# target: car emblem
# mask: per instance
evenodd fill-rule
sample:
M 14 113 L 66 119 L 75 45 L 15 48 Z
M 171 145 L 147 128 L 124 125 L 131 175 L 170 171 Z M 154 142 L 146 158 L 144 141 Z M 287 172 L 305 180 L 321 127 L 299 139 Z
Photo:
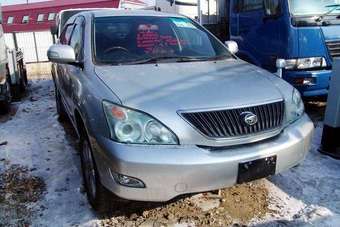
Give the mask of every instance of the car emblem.
M 258 121 L 258 116 L 251 112 L 244 112 L 240 114 L 240 118 L 243 125 L 247 126 L 251 126 L 255 125 Z

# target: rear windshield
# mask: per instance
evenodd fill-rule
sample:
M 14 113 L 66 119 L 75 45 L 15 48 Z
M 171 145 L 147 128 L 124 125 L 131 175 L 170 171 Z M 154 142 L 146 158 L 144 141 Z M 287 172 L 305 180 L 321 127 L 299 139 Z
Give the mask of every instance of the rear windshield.
M 229 58 L 231 56 L 227 49 L 214 37 L 203 28 L 187 18 L 175 17 L 135 16 L 124 16 L 120 17 L 112 17 L 96 18 L 94 22 L 94 46 L 96 62 L 103 64 L 117 64 L 132 63 L 151 58 L 182 58 L 200 60 L 207 60 L 216 57 Z

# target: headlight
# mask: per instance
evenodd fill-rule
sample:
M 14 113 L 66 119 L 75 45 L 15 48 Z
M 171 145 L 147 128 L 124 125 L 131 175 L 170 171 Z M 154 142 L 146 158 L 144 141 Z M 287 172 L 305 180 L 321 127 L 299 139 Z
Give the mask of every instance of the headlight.
M 285 69 L 303 69 L 322 68 L 327 66 L 327 64 L 325 58 L 321 57 L 313 57 L 309 58 L 293 59 L 290 59 L 286 60 L 286 64 Z
M 292 95 L 292 99 L 291 100 L 286 102 L 287 112 L 287 117 L 288 123 L 292 123 L 300 118 L 304 113 L 304 104 L 300 94 L 298 90 L 294 89 L 293 90 Z
M 103 101 L 104 110 L 109 127 L 110 128 L 111 138 L 116 141 L 124 143 L 143 144 L 167 145 L 171 145 L 178 144 L 178 140 L 176 136 L 170 130 L 157 120 L 147 114 L 105 101 Z

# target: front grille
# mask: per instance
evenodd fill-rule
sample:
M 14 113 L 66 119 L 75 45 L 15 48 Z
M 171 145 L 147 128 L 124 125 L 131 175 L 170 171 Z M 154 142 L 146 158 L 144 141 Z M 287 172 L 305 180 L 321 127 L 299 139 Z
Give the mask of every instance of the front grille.
M 334 58 L 336 57 L 340 57 L 340 40 L 336 40 L 338 41 L 327 41 L 326 43 L 331 56 Z
M 228 138 L 237 137 L 269 131 L 281 128 L 284 116 L 284 101 L 281 101 L 272 103 L 256 106 L 233 109 L 199 112 L 185 112 L 180 114 L 194 127 L 204 135 L 211 138 Z M 243 115 L 248 112 L 252 113 L 257 116 L 257 123 L 253 125 L 249 125 L 244 122 Z

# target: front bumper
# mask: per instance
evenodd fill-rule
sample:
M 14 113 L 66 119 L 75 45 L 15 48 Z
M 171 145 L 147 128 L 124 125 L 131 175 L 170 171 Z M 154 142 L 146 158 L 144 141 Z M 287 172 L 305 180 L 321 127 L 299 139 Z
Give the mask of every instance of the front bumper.
M 314 126 L 306 114 L 299 120 L 285 129 L 279 136 L 261 142 L 245 145 L 232 147 L 216 151 L 211 151 L 195 146 L 143 146 L 119 144 L 103 137 L 91 139 L 102 184 L 119 197 L 131 200 L 148 201 L 167 201 L 179 195 L 183 194 L 214 190 L 231 186 L 237 183 L 238 167 L 239 163 L 277 155 L 277 160 L 276 173 L 286 170 L 296 165 L 303 160 L 309 150 Z M 114 172 L 137 178 L 145 182 L 146 188 L 130 188 L 117 184 L 110 174 L 110 169 Z
M 290 83 L 299 90 L 303 97 L 328 96 L 329 85 L 329 82 L 332 74 L 332 70 L 327 70 L 305 71 L 292 71 L 288 70 L 290 71 L 285 71 L 283 75 L 283 78 Z M 296 79 L 300 79 L 303 78 L 313 78 L 315 84 L 311 85 L 298 85 L 295 83 Z

